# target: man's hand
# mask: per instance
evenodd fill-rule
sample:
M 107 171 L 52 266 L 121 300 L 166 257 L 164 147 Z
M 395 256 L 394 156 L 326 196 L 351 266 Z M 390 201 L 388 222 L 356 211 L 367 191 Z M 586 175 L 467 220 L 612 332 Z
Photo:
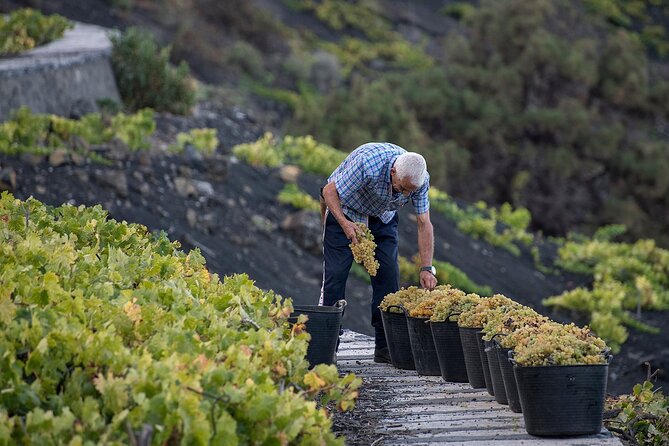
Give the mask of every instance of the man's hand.
M 354 245 L 358 243 L 357 237 L 360 232 L 361 234 L 361 230 L 357 224 L 349 220 L 344 219 L 340 224 L 346 236 Z
M 434 289 L 437 283 L 437 280 L 435 276 L 429 271 L 421 271 L 420 274 L 420 283 L 423 288 L 430 290 Z

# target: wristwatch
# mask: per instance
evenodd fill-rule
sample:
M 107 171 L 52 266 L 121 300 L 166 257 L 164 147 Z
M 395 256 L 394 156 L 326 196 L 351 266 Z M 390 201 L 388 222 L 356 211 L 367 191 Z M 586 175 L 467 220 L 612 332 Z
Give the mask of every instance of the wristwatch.
M 428 266 L 424 266 L 420 268 L 420 271 L 427 271 L 431 272 L 432 275 L 436 276 L 436 268 L 432 265 Z

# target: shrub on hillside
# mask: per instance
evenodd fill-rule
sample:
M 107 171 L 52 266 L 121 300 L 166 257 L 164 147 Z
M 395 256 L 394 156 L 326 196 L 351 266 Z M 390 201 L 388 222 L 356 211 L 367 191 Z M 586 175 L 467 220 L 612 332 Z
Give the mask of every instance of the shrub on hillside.
M 107 143 L 115 139 L 122 141 L 132 152 L 150 148 L 149 138 L 155 130 L 154 112 L 150 109 L 144 109 L 130 115 L 119 113 L 113 116 L 105 116 L 95 113 L 86 115 L 77 120 L 61 117 L 56 115 L 34 114 L 25 106 L 14 112 L 9 120 L 0 124 L 0 153 L 11 155 L 19 155 L 25 153 L 48 155 L 57 150 L 63 150 L 67 153 L 75 153 L 102 162 L 107 160 L 90 148 L 89 145 L 97 145 Z
M 177 68 L 169 64 L 170 48 L 166 47 L 161 49 L 151 35 L 136 28 L 130 28 L 125 33 L 113 36 L 112 65 L 120 93 L 126 105 L 134 110 L 145 107 L 150 107 L 158 111 L 164 111 L 180 114 L 188 113 L 195 100 L 195 88 L 193 82 L 190 78 L 188 65 L 182 61 Z
M 304 209 L 316 212 L 320 210 L 320 203 L 307 193 L 300 189 L 298 185 L 292 183 L 290 184 L 286 184 L 277 197 L 280 203 L 287 204 L 298 209 Z
M 176 143 L 169 146 L 170 151 L 178 153 L 182 153 L 189 145 L 198 152 L 207 156 L 213 155 L 220 142 L 219 141 L 216 130 L 211 128 L 196 128 L 191 130 L 188 132 L 181 132 L 177 135 L 177 139 Z
M 29 8 L 25 8 L 14 11 L 6 18 L 0 17 L 0 55 L 19 53 L 50 42 L 57 39 L 61 38 L 66 30 L 72 26 L 67 19 L 57 14 L 46 16 L 38 11 Z
M 263 8 L 258 8 L 254 3 L 247 0 L 228 0 L 224 1 L 214 0 L 200 0 L 194 4 L 196 9 L 218 26 L 229 30 L 231 34 L 249 43 L 262 52 L 268 53 L 283 52 L 287 49 L 283 38 L 284 30 L 283 24 Z
M 244 74 L 255 80 L 262 80 L 267 77 L 263 64 L 263 55 L 251 44 L 242 40 L 238 40 L 231 47 L 227 56 L 227 62 L 239 68 L 243 74 Z

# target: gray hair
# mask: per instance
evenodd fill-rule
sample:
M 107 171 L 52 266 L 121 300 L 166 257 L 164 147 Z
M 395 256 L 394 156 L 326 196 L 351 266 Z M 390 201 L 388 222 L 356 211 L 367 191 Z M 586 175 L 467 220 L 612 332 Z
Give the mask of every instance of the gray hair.
M 427 173 L 426 162 L 423 156 L 414 152 L 407 152 L 398 156 L 393 165 L 395 169 L 396 174 L 399 179 L 407 179 L 415 186 L 419 187 L 423 185 L 427 177 Z

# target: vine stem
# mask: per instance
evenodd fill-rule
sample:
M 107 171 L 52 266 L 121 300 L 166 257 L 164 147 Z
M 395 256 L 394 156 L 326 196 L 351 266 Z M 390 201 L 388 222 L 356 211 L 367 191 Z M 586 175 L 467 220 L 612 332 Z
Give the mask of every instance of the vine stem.
M 222 395 L 217 395 L 206 392 L 193 388 L 189 386 L 186 386 L 186 389 L 192 392 L 202 396 L 213 400 L 210 413 L 213 430 L 213 436 L 215 437 L 217 433 L 216 422 L 216 414 L 215 412 L 217 405 L 225 400 L 228 400 L 228 396 L 224 394 Z

